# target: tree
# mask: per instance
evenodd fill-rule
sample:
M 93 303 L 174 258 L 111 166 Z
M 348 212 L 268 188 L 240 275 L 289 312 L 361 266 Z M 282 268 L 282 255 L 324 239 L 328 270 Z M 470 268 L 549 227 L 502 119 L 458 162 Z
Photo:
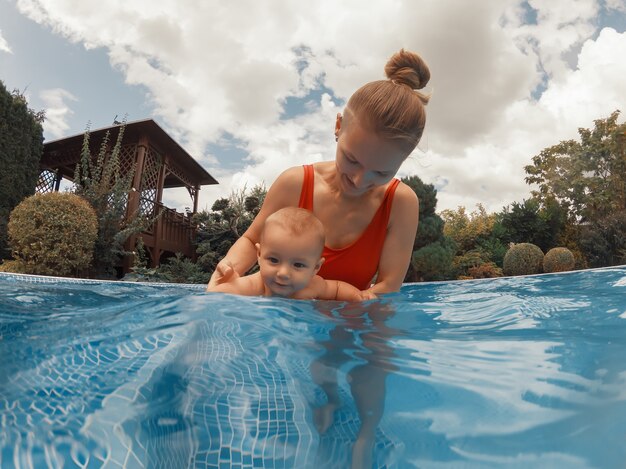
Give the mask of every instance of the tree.
M 7 240 L 7 225 L 10 212 L 24 199 L 34 193 L 39 173 L 39 164 L 43 150 L 43 129 L 44 113 L 29 109 L 25 97 L 17 91 L 9 92 L 0 80 L 0 259 L 8 257 Z
M 545 199 L 543 208 L 537 198 L 522 200 L 522 203 L 514 202 L 510 206 L 504 207 L 498 216 L 498 222 L 503 226 L 502 240 L 505 244 L 514 243 L 531 243 L 537 245 L 545 252 L 556 245 L 566 222 L 566 213 L 554 199 Z
M 444 223 L 441 217 L 436 214 L 437 192 L 432 184 L 424 184 L 419 177 L 415 176 L 401 178 L 415 193 L 419 200 L 419 222 L 416 237 L 414 242 L 412 260 L 404 280 L 406 282 L 413 282 L 423 280 L 443 280 L 448 272 L 454 251 L 453 242 L 445 239 L 443 231 Z
M 626 211 L 620 211 L 609 215 L 603 219 L 596 222 L 587 224 L 581 227 L 578 242 L 580 248 L 591 267 L 599 267 L 626 264 Z
M 533 158 L 533 164 L 525 167 L 527 184 L 538 184 L 538 190 L 533 191 L 533 195 L 542 203 L 549 199 L 553 199 L 563 206 L 577 222 L 593 222 L 601 220 L 609 214 L 626 210 L 626 123 L 618 124 L 617 121 L 620 111 L 615 111 L 608 118 L 595 120 L 593 129 L 578 128 L 580 142 L 574 140 L 562 141 L 558 144 L 547 148 Z
M 267 191 L 264 185 L 256 185 L 248 194 L 246 188 L 234 192 L 227 198 L 221 198 L 215 201 L 210 211 L 203 211 L 196 214 L 193 220 L 198 225 L 197 240 L 197 252 L 199 256 L 197 262 L 206 272 L 213 272 L 217 264 L 226 254 L 230 248 L 243 233 L 248 229 L 262 205 Z
M 533 164 L 526 167 L 526 183 L 539 185 L 533 193 L 544 206 L 552 199 L 567 211 L 567 223 L 563 231 L 567 247 L 573 250 L 575 257 L 579 249 L 585 255 L 586 263 L 594 267 L 619 264 L 626 261 L 625 223 L 626 217 L 626 123 L 618 124 L 619 111 L 615 111 L 608 118 L 595 120 L 593 129 L 579 128 L 580 142 L 572 140 L 566 141 L 545 149 L 533 159 Z
M 460 252 L 466 252 L 477 248 L 480 242 L 486 240 L 490 237 L 495 221 L 495 216 L 488 213 L 482 204 L 477 204 L 477 209 L 468 215 L 466 211 L 465 207 L 458 207 L 457 211 L 451 210 L 444 210 L 441 215 L 445 223 L 444 228 L 444 234 L 450 237 L 455 241 Z

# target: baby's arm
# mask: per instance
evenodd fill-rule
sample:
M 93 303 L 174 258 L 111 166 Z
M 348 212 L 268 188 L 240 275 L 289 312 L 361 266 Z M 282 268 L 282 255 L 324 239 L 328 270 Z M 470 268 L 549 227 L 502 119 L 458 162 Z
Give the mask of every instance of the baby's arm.
M 242 277 L 237 277 L 227 282 L 214 285 L 210 285 L 207 289 L 208 292 L 218 292 L 235 294 L 249 296 L 255 296 L 262 295 L 264 292 L 263 284 L 260 278 L 260 274 L 258 272 L 254 274 Z
M 326 280 L 317 275 L 312 280 L 308 287 L 297 294 L 296 298 L 307 299 L 335 300 L 340 301 L 362 301 L 376 298 L 375 295 L 369 294 L 366 295 L 355 287 L 343 281 L 331 280 Z

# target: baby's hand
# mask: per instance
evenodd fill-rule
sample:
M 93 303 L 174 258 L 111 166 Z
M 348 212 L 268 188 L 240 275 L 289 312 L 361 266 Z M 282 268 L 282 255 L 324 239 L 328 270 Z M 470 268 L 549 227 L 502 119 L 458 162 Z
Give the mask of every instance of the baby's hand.
M 377 297 L 372 291 L 368 290 L 364 290 L 360 292 L 361 296 L 361 301 L 375 300 Z
M 222 260 L 217 264 L 216 268 L 211 277 L 207 287 L 207 291 L 213 291 L 214 288 L 222 284 L 227 283 L 239 278 L 239 274 L 235 270 L 232 265 L 230 261 Z

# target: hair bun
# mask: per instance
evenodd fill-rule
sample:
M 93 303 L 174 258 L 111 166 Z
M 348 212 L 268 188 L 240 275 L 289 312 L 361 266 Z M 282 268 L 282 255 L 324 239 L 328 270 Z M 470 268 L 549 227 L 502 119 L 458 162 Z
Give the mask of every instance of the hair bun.
M 406 85 L 415 90 L 424 88 L 430 79 L 430 72 L 428 67 L 421 57 L 417 54 L 413 52 L 402 49 L 390 58 L 385 67 L 385 72 L 388 79 L 396 83 Z

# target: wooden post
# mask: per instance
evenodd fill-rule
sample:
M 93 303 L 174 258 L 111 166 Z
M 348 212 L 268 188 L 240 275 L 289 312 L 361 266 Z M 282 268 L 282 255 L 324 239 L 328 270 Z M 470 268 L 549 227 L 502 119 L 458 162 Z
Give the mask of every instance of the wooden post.
M 60 190 L 60 184 L 63 179 L 59 169 L 57 172 L 55 178 L 54 187 L 54 191 L 57 192 Z
M 164 224 L 163 219 L 166 214 L 162 214 L 156 220 L 153 231 L 154 237 L 154 254 L 151 267 L 158 267 L 161 253 L 161 247 L 163 236 Z M 165 179 L 167 175 L 167 164 L 169 157 L 167 154 L 163 156 L 157 182 L 157 191 L 155 203 L 155 213 L 163 209 L 162 202 L 162 198 Z
M 199 193 L 200 187 L 199 185 L 195 185 L 194 201 L 193 208 L 193 212 L 191 213 L 195 214 L 197 213 L 198 205 Z
M 129 193 L 126 214 L 127 219 L 137 212 L 139 208 L 140 198 L 140 189 L 145 156 L 145 152 L 147 147 L 148 141 L 145 135 L 142 135 L 137 144 L 135 164 L 135 173 L 133 178 L 132 187 Z M 123 256 L 122 269 L 124 273 L 129 272 L 132 266 L 130 256 Z M 126 249 L 129 251 L 134 251 L 135 247 L 135 237 L 131 237 L 126 243 Z
M 140 188 L 143 173 L 145 154 L 148 144 L 147 136 L 142 135 L 137 144 L 137 154 L 135 162 L 135 172 L 132 184 L 131 192 L 129 193 L 129 197 L 127 209 L 127 217 L 137 212 L 139 208 L 141 188 Z

